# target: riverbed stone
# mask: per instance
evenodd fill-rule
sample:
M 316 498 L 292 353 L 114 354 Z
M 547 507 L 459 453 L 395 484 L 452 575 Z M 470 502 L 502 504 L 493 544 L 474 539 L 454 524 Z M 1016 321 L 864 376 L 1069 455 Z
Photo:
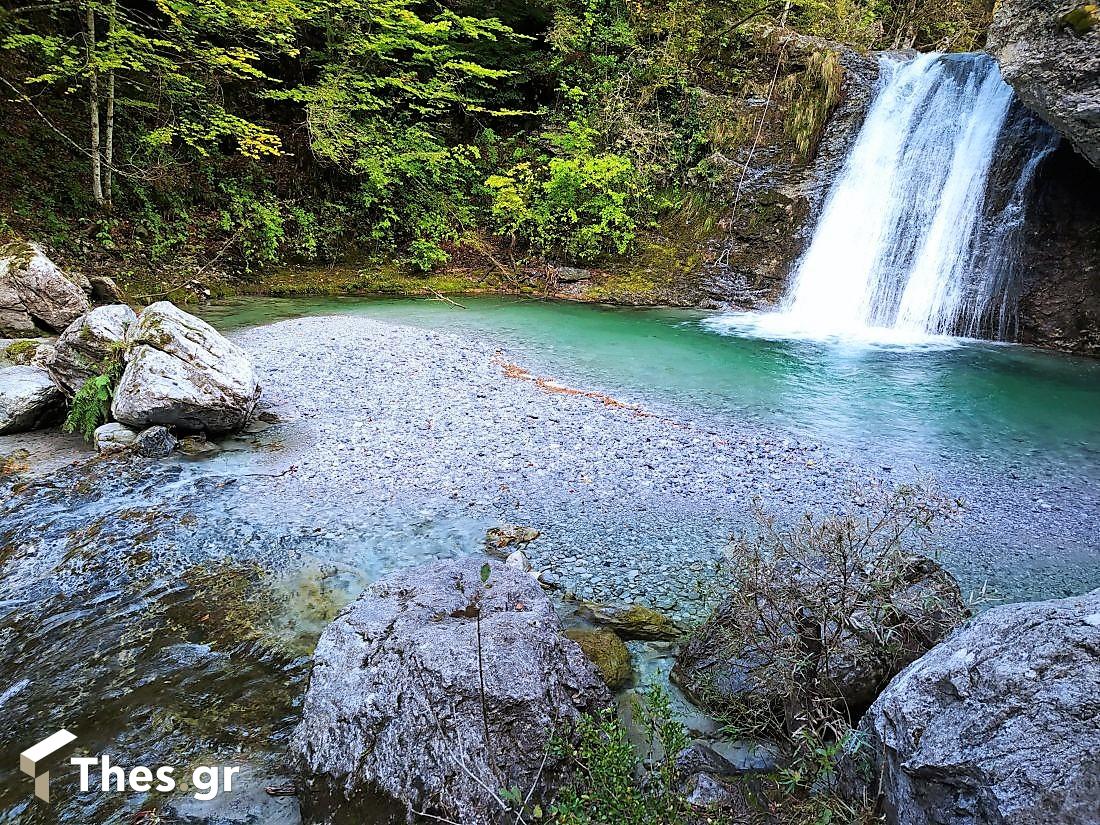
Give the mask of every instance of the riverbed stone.
M 864 751 L 881 774 L 882 801 L 889 821 L 901 825 L 948 823 L 952 825 L 1081 825 L 1098 822 L 1100 808 L 1100 589 L 1079 597 L 995 607 L 965 625 L 895 677 L 863 718 L 860 728 L 868 743 Z M 870 788 L 880 787 L 874 773 Z
M 61 334 L 56 345 L 56 353 L 49 369 L 51 376 L 60 388 L 69 396 L 74 395 L 87 380 L 102 373 L 110 359 L 116 358 L 121 361 L 127 330 L 137 319 L 136 313 L 124 303 L 94 308 L 77 319 Z
M 26 317 L 59 333 L 90 308 L 90 302 L 84 291 L 61 271 L 45 254 L 39 245 L 25 242 L 14 242 L 0 249 L 0 323 L 23 327 L 26 334 L 38 334 L 32 330 L 26 332 Z M 9 329 L 7 334 L 14 334 L 14 329 Z
M 127 451 L 133 447 L 138 435 L 134 430 L 116 422 L 111 422 L 100 426 L 94 431 L 93 442 L 97 451 L 102 454 L 109 454 Z
M 566 631 L 566 636 L 575 642 L 596 667 L 607 686 L 614 691 L 629 682 L 633 674 L 630 654 L 624 643 L 615 633 L 608 630 L 579 628 L 572 628 Z
M 187 431 L 226 432 L 242 427 L 253 413 L 261 391 L 251 360 L 243 350 L 228 341 L 208 324 L 167 302 L 158 302 L 147 307 L 130 327 L 127 336 L 127 363 L 113 400 L 112 413 L 116 420 L 137 428 L 162 425 Z
M 409 808 L 473 825 L 498 821 L 502 813 L 490 795 L 503 788 L 535 789 L 533 800 L 554 781 L 563 763 L 547 749 L 550 739 L 586 713 L 610 706 L 610 697 L 595 669 L 574 642 L 566 638 L 552 606 L 532 577 L 494 561 L 487 562 L 488 582 L 483 584 L 484 557 L 465 557 L 393 573 L 375 582 L 325 630 L 318 644 L 301 722 L 293 735 L 291 750 L 314 795 L 335 791 L 351 800 L 380 790 Z
M 18 365 L 0 369 L 0 435 L 23 432 L 55 424 L 62 418 L 64 410 L 62 393 L 54 386 L 46 369 L 27 365 Z

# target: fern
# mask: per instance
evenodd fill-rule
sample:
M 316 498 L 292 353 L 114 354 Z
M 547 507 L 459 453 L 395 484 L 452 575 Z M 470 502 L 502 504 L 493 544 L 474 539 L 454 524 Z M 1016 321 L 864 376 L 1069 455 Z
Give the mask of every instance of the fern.
M 115 388 L 121 376 L 122 368 L 121 358 L 109 358 L 101 367 L 102 372 L 87 379 L 73 397 L 71 407 L 63 425 L 63 430 L 68 433 L 80 433 L 85 440 L 89 442 L 93 440 L 95 430 L 102 424 L 107 422 Z

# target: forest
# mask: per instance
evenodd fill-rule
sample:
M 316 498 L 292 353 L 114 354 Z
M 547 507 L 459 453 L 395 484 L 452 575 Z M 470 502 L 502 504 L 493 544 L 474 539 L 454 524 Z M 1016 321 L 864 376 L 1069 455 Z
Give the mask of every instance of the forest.
M 586 0 L 416 2 L 412 0 L 196 0 L 32 2 L 0 10 L 3 157 L 0 161 L 0 238 L 35 238 L 84 271 L 107 271 L 128 285 L 173 283 L 193 273 L 230 273 L 246 280 L 274 267 L 352 261 L 384 262 L 410 274 L 445 271 L 452 262 L 550 259 L 577 266 L 630 255 L 640 237 L 682 211 L 714 213 L 734 200 L 744 169 L 733 159 L 760 140 L 768 110 L 779 115 L 795 161 L 808 155 L 839 93 L 839 67 L 826 51 L 799 59 L 779 49 L 770 33 L 782 29 L 860 49 L 970 50 L 981 46 L 992 5 L 984 0 Z

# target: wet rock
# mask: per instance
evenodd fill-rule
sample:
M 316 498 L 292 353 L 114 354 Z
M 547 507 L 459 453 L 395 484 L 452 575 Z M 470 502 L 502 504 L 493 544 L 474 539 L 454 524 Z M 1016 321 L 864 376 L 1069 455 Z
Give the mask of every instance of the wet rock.
M 864 752 L 881 772 L 882 801 L 890 822 L 906 825 L 929 823 L 1048 825 L 1095 822 L 1100 811 L 1100 623 L 1100 589 L 1080 597 L 995 607 L 967 624 L 895 677 L 865 716 L 860 726 L 868 741 Z
M 133 447 L 138 436 L 136 432 L 122 424 L 112 422 L 100 426 L 94 432 L 93 440 L 96 450 L 103 454 L 109 454 L 127 451 Z
M 64 411 L 64 397 L 54 385 L 47 371 L 39 367 L 19 365 L 0 369 L 0 435 L 23 432 L 52 425 L 60 421 Z
M 1077 150 L 1095 166 L 1100 169 L 1100 11 L 1095 3 L 1072 0 L 1054 3 L 1049 0 L 999 0 L 988 35 L 988 47 L 1000 64 L 1002 74 L 1024 103 L 1069 140 Z
M 44 253 L 38 245 L 17 241 L 0 249 L 0 324 L 6 327 L 10 324 L 25 327 L 27 318 L 40 323 L 59 333 L 90 308 L 89 300 L 82 289 L 65 275 Z M 38 334 L 24 331 L 24 334 Z
M 655 640 L 675 640 L 684 635 L 685 629 L 673 619 L 657 611 L 642 605 L 624 605 L 587 602 L 581 604 L 577 611 L 577 615 L 593 623 L 614 630 L 622 639 Z
M 78 318 L 62 333 L 56 345 L 56 354 L 50 366 L 50 373 L 57 385 L 70 396 L 74 395 L 87 380 L 103 372 L 106 364 L 111 358 L 121 359 L 127 330 L 137 320 L 137 316 L 129 306 L 117 304 L 95 308 Z
M 218 445 L 208 440 L 203 434 L 192 436 L 188 436 L 180 439 L 178 443 L 178 448 L 180 452 L 193 457 L 197 457 L 213 455 L 218 453 L 222 450 Z
M 112 414 L 116 420 L 138 428 L 159 424 L 188 431 L 226 432 L 242 427 L 253 413 L 261 391 L 249 356 L 203 321 L 165 301 L 148 306 L 129 329 L 127 340 L 129 350 L 126 367 L 114 396 Z
M 134 448 L 139 454 L 151 458 L 162 458 L 168 456 L 176 448 L 177 440 L 168 428 L 161 425 L 156 425 L 138 433 L 134 442 Z
M 499 820 L 501 810 L 489 795 L 501 788 L 535 789 L 534 799 L 555 779 L 561 763 L 546 751 L 551 736 L 581 715 L 610 705 L 610 695 L 579 648 L 563 636 L 558 618 L 533 577 L 492 561 L 488 584 L 482 584 L 483 556 L 437 562 L 380 578 L 324 632 L 318 644 L 301 723 L 293 735 L 291 750 L 314 795 L 333 788 L 350 800 L 381 790 L 411 809 L 474 825 Z M 477 647 L 479 615 L 484 691 Z
M 566 631 L 566 636 L 577 644 L 588 658 L 596 667 L 607 686 L 614 690 L 628 683 L 633 675 L 629 651 L 621 639 L 611 631 L 573 628 Z
M 823 695 L 832 695 L 853 709 L 866 707 L 894 674 L 929 650 L 953 628 L 966 609 L 956 580 L 936 562 L 913 554 L 900 559 L 887 575 L 877 570 L 853 571 L 849 582 L 851 614 L 846 616 L 822 615 L 818 607 L 825 592 L 821 580 L 832 576 L 831 569 L 800 571 L 783 584 L 781 605 L 766 600 L 749 609 L 741 599 L 730 599 L 719 605 L 715 612 L 680 650 L 671 678 L 699 706 L 717 710 L 748 697 L 764 705 L 782 709 L 791 697 L 791 677 L 785 662 L 776 663 L 767 646 L 775 643 L 762 631 L 763 643 L 744 638 L 743 630 L 764 621 L 791 634 L 791 650 L 800 650 L 798 639 L 800 623 L 804 623 L 806 671 L 821 682 Z M 828 622 L 832 644 L 826 653 L 817 646 L 821 622 Z
M 518 545 L 526 545 L 539 537 L 540 531 L 532 527 L 526 526 L 506 525 L 499 527 L 494 527 L 487 530 L 485 540 L 486 552 L 495 557 L 503 559 L 507 558 L 507 554 L 503 552 L 506 548 Z

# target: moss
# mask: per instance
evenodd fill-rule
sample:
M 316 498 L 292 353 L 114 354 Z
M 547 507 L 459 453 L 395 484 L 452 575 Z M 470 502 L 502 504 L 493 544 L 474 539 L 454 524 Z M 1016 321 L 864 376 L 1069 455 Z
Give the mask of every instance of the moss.
M 803 161 L 812 154 L 820 138 L 829 115 L 841 99 L 844 71 L 836 51 L 820 50 L 811 54 L 804 71 L 787 77 L 783 82 L 782 91 L 789 101 L 784 127 L 785 132 L 794 142 L 798 160 Z
M 1064 27 L 1072 27 L 1078 35 L 1084 35 L 1100 26 L 1100 5 L 1091 3 L 1079 6 L 1062 16 L 1059 22 Z
M 38 348 L 42 345 L 42 342 L 34 339 L 25 339 L 12 342 L 7 346 L 3 352 L 3 357 L 15 363 L 28 363 L 33 357 Z
M 613 690 L 625 685 L 632 678 L 632 670 L 629 652 L 621 639 L 613 631 L 575 628 L 566 631 L 566 636 L 575 642 L 586 656 L 596 667 L 607 686 Z

